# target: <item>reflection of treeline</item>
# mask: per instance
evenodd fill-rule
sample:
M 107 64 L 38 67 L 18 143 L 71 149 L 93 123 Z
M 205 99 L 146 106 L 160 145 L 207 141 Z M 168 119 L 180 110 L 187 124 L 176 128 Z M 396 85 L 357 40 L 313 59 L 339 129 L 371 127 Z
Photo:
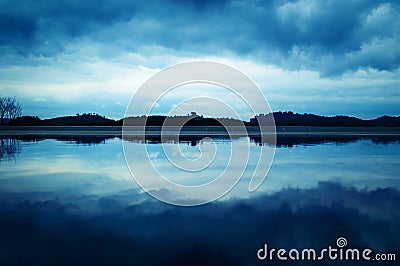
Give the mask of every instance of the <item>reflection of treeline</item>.
M 400 143 L 400 135 L 305 135 L 307 134 L 299 135 L 291 135 L 277 134 L 276 145 L 278 147 L 290 147 L 299 146 L 316 145 L 328 143 L 340 144 L 344 144 L 363 140 L 367 140 L 371 141 L 375 144 L 381 144 Z M 250 136 L 250 139 L 254 142 L 260 145 L 269 145 L 274 143 L 268 143 L 268 138 L 267 141 L 262 141 L 261 137 L 255 136 Z
M 9 137 L 7 136 L 5 137 L 1 137 L 0 140 L 0 160 L 10 160 L 15 159 L 15 156 L 18 155 L 21 151 L 21 145 L 19 140 L 13 137 Z
M 9 125 L 20 126 L 123 126 L 121 125 L 140 126 L 144 125 L 151 126 L 179 126 L 183 125 L 190 126 L 218 126 L 222 125 L 229 126 L 239 126 L 244 124 L 246 126 L 259 126 L 259 120 L 262 125 L 265 121 L 270 126 L 271 116 L 273 116 L 276 126 L 330 126 L 328 127 L 336 126 L 345 127 L 352 126 L 357 127 L 386 126 L 391 127 L 396 126 L 400 126 L 400 117 L 382 116 L 378 118 L 369 120 L 363 120 L 355 117 L 345 116 L 337 116 L 329 117 L 306 113 L 301 114 L 290 112 L 273 112 L 275 113 L 261 114 L 249 120 L 251 121 L 245 121 L 229 118 L 209 118 L 198 115 L 194 113 L 190 115 L 182 116 L 164 116 L 160 115 L 150 116 L 142 116 L 130 117 L 118 120 L 109 119 L 100 115 L 92 113 L 46 119 L 41 119 L 37 117 L 26 116 L 17 118 L 10 121 Z
M 297 135 L 288 135 L 281 134 L 277 135 L 276 144 L 277 147 L 289 147 L 305 145 L 315 145 L 327 143 L 344 144 L 364 140 L 368 140 L 376 144 L 381 144 L 400 143 L 400 135 L 309 135 L 305 134 Z M 81 145 L 92 145 L 105 144 L 107 140 L 113 139 L 117 137 L 121 139 L 121 135 L 106 135 L 98 136 L 80 135 L 76 136 L 72 135 L 46 135 L 19 135 L 14 138 L 2 138 L 1 153 L 2 158 L 7 156 L 3 154 L 18 154 L 21 149 L 20 141 L 37 142 L 46 139 L 54 139 L 60 141 Z M 213 139 L 216 141 L 228 141 L 231 139 L 236 139 L 243 138 L 243 136 L 216 136 L 204 134 L 204 135 L 189 136 L 185 135 L 167 137 L 156 136 L 152 135 L 138 136 L 124 136 L 124 141 L 139 143 L 157 144 L 165 142 L 170 143 L 185 143 L 192 146 L 198 145 L 205 137 Z M 266 145 L 273 144 L 273 142 L 269 143 L 266 137 L 263 142 L 260 136 L 250 136 L 251 141 L 259 145 Z M 8 155 L 9 158 L 13 158 L 13 156 Z
M 38 135 L 32 134 L 28 134 L 30 135 L 16 135 L 15 137 L 18 141 L 33 142 L 38 142 L 47 139 L 53 139 L 64 142 L 81 145 L 90 145 L 105 144 L 106 140 L 113 139 L 119 136 L 121 136 L 117 134 L 96 136 L 96 135 L 56 135 L 52 134 L 50 135 L 42 134 Z

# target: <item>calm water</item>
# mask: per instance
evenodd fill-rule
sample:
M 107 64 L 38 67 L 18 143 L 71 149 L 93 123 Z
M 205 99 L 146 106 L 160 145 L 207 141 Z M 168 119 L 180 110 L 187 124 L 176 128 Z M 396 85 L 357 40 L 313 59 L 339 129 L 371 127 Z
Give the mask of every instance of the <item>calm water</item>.
M 124 159 L 121 138 L 73 137 L 59 139 L 16 137 L 3 137 L 1 143 L 0 185 L 0 265 L 17 264 L 69 264 L 74 263 L 160 265 L 197 265 L 250 265 L 259 263 L 255 252 L 265 244 L 276 247 L 299 248 L 310 247 L 317 248 L 335 244 L 338 237 L 345 236 L 350 246 L 373 249 L 378 252 L 399 253 L 400 217 L 400 143 L 398 139 L 386 138 L 279 138 L 274 161 L 268 176 L 259 189 L 254 193 L 247 192 L 250 176 L 256 162 L 254 154 L 268 147 L 251 138 L 249 165 L 237 186 L 218 201 L 198 207 L 176 207 L 157 201 L 140 189 L 130 175 Z M 196 185 L 208 182 L 221 170 L 229 159 L 229 152 L 233 141 L 220 139 L 212 141 L 189 140 L 179 143 L 165 143 L 165 149 L 179 149 L 190 159 L 196 159 L 200 153 L 216 148 L 216 158 L 202 175 L 192 175 L 170 166 L 165 158 L 162 144 L 157 141 L 129 142 L 132 147 L 146 144 L 153 164 L 173 181 L 187 185 Z M 236 144 L 246 143 L 248 139 L 235 139 Z M 143 158 L 137 157 L 138 166 Z

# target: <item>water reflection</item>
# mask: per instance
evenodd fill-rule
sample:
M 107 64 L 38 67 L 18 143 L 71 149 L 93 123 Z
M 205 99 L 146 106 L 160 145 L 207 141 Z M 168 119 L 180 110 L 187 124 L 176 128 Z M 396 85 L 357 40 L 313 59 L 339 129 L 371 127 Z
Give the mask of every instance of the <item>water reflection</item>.
M 112 193 L 124 188 L 137 188 L 126 166 L 121 142 L 127 140 L 133 151 L 143 145 L 147 145 L 148 155 L 159 172 L 178 184 L 197 185 L 208 182 L 224 170 L 228 161 L 232 142 L 236 141 L 236 147 L 243 150 L 243 154 L 247 153 L 248 146 L 243 138 L 231 140 L 224 138 L 214 138 L 217 148 L 217 156 L 213 163 L 207 170 L 196 175 L 183 171 L 179 171 L 167 161 L 164 148 L 178 153 L 180 149 L 186 158 L 197 159 L 200 150 L 207 151 L 211 144 L 209 139 L 205 141 L 198 138 L 181 138 L 178 144 L 174 139 L 162 145 L 160 139 L 150 137 L 143 142 L 141 138 L 125 140 L 114 136 L 57 136 L 55 140 L 37 136 L 15 136 L 15 138 L 8 137 L 4 138 L 2 148 L 2 157 L 15 159 L 15 155 L 22 152 L 13 164 L 2 162 L 0 169 L 0 188 L 13 190 L 36 189 L 56 189 L 70 193 L 76 191 L 99 193 Z M 279 145 L 269 175 L 260 188 L 254 193 L 247 192 L 248 184 L 257 165 L 259 151 L 268 147 L 268 145 L 260 145 L 255 140 L 250 146 L 249 160 L 240 182 L 225 198 L 257 196 L 261 193 L 278 191 L 286 187 L 297 187 L 306 188 L 315 187 L 320 181 L 327 182 L 339 181 L 342 185 L 352 185 L 358 188 L 367 187 L 390 186 L 399 187 L 398 182 L 399 160 L 400 154 L 398 137 L 381 136 L 377 137 L 335 137 L 329 136 L 297 139 L 293 137 L 287 138 L 278 138 Z M 133 158 L 137 163 L 138 171 L 151 174 L 141 162 L 144 158 L 138 154 Z M 241 158 L 232 158 L 232 164 Z M 163 190 L 158 193 L 170 193 L 172 192 Z M 186 198 L 191 195 L 179 195 Z
M 10 136 L 0 136 L 0 161 L 3 160 L 15 160 L 16 156 L 21 152 L 21 145 L 19 140 L 14 137 Z
M 397 252 L 400 245 L 399 233 L 400 213 L 400 145 L 398 137 L 381 136 L 377 137 L 365 136 L 326 136 L 294 138 L 278 138 L 278 148 L 270 174 L 258 191 L 250 194 L 247 190 L 249 177 L 244 174 L 243 179 L 224 199 L 203 206 L 192 208 L 175 207 L 161 203 L 150 197 L 136 186 L 129 174 L 124 161 L 121 141 L 128 141 L 133 145 L 149 145 L 152 154 L 162 153 L 161 139 L 148 138 L 144 143 L 136 139 L 123 140 L 115 136 L 54 136 L 50 139 L 42 136 L 2 137 L 1 153 L 3 158 L 19 154 L 17 160 L 0 160 L 0 265 L 48 265 L 52 264 L 65 265 L 83 264 L 88 265 L 259 265 L 255 253 L 266 243 L 275 248 L 320 248 L 335 244 L 337 237 L 344 236 L 352 247 L 369 248 L 377 252 Z M 183 150 L 193 154 L 204 143 L 199 139 L 181 139 L 179 143 L 167 142 L 168 146 L 185 145 Z M 222 138 L 215 138 L 216 145 L 222 151 L 229 148 L 230 140 Z M 265 147 L 254 138 L 250 152 Z M 343 263 L 336 261 L 332 265 L 351 265 L 350 260 Z M 164 162 L 162 156 L 157 156 L 157 163 L 162 166 Z M 254 167 L 255 161 L 251 159 L 248 168 Z M 279 264 L 277 260 L 267 265 Z M 217 163 L 214 170 L 222 165 Z
M 70 144 L 85 145 L 90 145 L 105 144 L 107 140 L 113 139 L 119 136 L 117 135 L 72 135 L 74 134 L 68 135 L 56 135 L 52 134 L 50 135 L 42 134 L 36 135 L 38 134 L 25 134 L 19 135 L 12 136 L 16 139 L 26 142 L 37 142 L 42 141 L 48 139 L 53 139 L 59 141 L 66 142 Z
M 365 140 L 369 140 L 374 143 L 379 144 L 400 143 L 400 135 L 326 135 L 306 134 L 292 135 L 279 134 L 277 137 L 276 146 L 279 147 L 289 148 L 291 147 L 305 145 L 317 145 L 331 143 L 339 144 L 343 144 L 355 142 Z M 267 142 L 262 142 L 260 137 L 250 136 L 251 140 L 260 145 L 271 145 Z
M 335 247 L 335 240 L 340 236 L 345 236 L 351 247 L 369 248 L 377 252 L 397 252 L 400 242 L 398 237 L 400 218 L 400 191 L 390 188 L 371 190 L 359 190 L 352 188 L 346 188 L 336 183 L 321 183 L 314 189 L 285 189 L 277 193 L 244 200 L 234 200 L 226 202 L 218 202 L 195 208 L 181 208 L 163 204 L 150 199 L 128 205 L 124 196 L 91 197 L 87 202 L 95 211 L 91 213 L 77 204 L 65 203 L 56 199 L 44 201 L 11 201 L 1 200 L 0 209 L 0 252 L 2 265 L 29 264 L 41 265 L 45 264 L 70 265 L 78 264 L 93 265 L 184 265 L 258 265 L 256 251 L 266 243 L 271 247 L 286 248 L 310 248 L 321 249 L 330 245 Z M 364 265 L 359 261 L 326 261 L 308 261 L 306 265 L 327 265 Z M 288 265 L 275 260 L 268 261 L 268 265 Z M 295 262 L 289 264 L 304 265 L 304 261 Z
M 326 143 L 345 144 L 365 140 L 369 140 L 376 144 L 381 144 L 400 143 L 400 135 L 328 135 L 306 134 L 287 135 L 283 134 L 277 135 L 276 147 L 290 148 L 296 146 L 313 145 L 328 144 Z M 16 140 L 29 141 L 35 142 L 47 139 L 52 139 L 67 142 L 71 144 L 86 145 L 90 145 L 105 144 L 107 140 L 117 138 L 121 139 L 120 134 L 104 135 L 58 135 L 60 136 L 54 135 L 26 135 L 6 136 L 2 138 L 12 138 Z M 192 136 L 182 135 L 177 139 L 176 137 L 163 137 L 163 139 L 159 136 L 134 136 L 124 137 L 124 141 L 139 143 L 157 144 L 164 143 L 185 143 L 191 146 L 197 146 L 203 138 L 208 138 L 218 141 L 216 142 L 241 140 L 244 136 L 218 136 L 205 134 Z M 255 143 L 258 145 L 269 145 L 272 143 L 262 142 L 260 137 L 254 136 L 249 136 L 251 142 Z

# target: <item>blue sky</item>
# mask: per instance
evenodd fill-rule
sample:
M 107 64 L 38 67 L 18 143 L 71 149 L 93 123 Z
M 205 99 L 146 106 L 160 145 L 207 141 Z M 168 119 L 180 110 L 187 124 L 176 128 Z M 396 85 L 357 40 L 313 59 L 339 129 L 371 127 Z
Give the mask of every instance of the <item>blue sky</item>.
M 165 67 L 190 60 L 211 60 L 228 64 L 242 71 L 256 82 L 268 100 L 273 111 L 288 110 L 326 115 L 342 114 L 370 118 L 385 114 L 400 115 L 400 3 L 396 1 L 207 1 L 156 0 L 142 1 L 104 1 L 73 0 L 37 1 L 1 0 L 0 5 L 0 94 L 15 96 L 22 102 L 24 115 L 37 115 L 43 118 L 87 112 L 94 112 L 114 118 L 121 118 L 132 95 L 144 81 Z M 185 94 L 169 97 L 157 107 L 157 113 L 167 113 L 187 96 L 193 98 L 194 90 L 188 87 Z M 191 106 L 199 113 L 207 113 L 207 109 Z M 235 104 L 235 100 L 224 94 L 224 100 Z M 209 89 L 210 96 L 223 97 Z M 218 113 L 218 108 L 212 108 L 214 113 Z

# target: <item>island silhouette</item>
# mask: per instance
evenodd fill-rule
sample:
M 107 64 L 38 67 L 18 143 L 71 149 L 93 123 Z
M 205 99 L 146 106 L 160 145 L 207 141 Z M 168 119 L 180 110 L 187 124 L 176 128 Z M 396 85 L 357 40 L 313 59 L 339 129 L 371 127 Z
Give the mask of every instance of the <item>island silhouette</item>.
M 259 126 L 258 122 L 273 116 L 276 126 L 299 126 L 322 127 L 400 127 L 400 116 L 389 116 L 385 115 L 374 119 L 361 119 L 356 117 L 340 115 L 332 116 L 324 116 L 306 113 L 300 114 L 289 111 L 283 112 L 280 111 L 267 114 L 260 114 L 252 118 L 248 121 L 243 121 L 231 118 L 217 118 L 205 117 L 198 115 L 194 112 L 190 114 L 182 116 L 166 116 L 162 115 L 142 116 L 129 117 L 116 120 L 94 113 L 77 114 L 74 116 L 66 116 L 47 119 L 41 119 L 36 116 L 22 116 L 11 120 L 4 126 L 123 126 L 124 122 L 132 126 L 137 125 L 155 126 L 159 127 L 163 126 L 168 117 L 168 125 L 173 126 L 186 126 L 194 127 L 198 126 L 202 127 L 213 126 L 240 126 L 244 124 L 247 127 L 255 127 Z

